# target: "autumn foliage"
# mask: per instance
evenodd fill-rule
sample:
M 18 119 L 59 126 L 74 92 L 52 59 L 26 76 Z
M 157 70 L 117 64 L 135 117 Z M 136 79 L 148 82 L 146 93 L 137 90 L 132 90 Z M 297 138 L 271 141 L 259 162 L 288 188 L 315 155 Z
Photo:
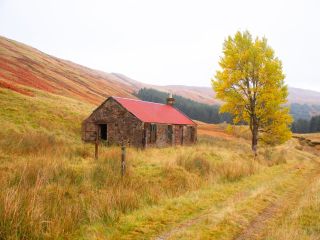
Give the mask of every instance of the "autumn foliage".
M 252 150 L 256 153 L 258 141 L 260 139 L 269 144 L 276 144 L 283 143 L 291 137 L 289 126 L 292 121 L 288 108 L 284 105 L 287 101 L 288 92 L 287 87 L 284 82 L 285 76 L 282 70 L 282 62 L 275 56 L 274 51 L 267 43 L 267 38 L 259 38 L 253 39 L 250 33 L 246 32 L 237 32 L 234 37 L 229 36 L 225 41 L 223 47 L 223 55 L 219 63 L 221 68 L 216 74 L 215 78 L 211 81 L 218 98 L 224 101 L 221 111 L 231 113 L 234 117 L 234 123 L 244 123 L 248 124 L 252 135 Z

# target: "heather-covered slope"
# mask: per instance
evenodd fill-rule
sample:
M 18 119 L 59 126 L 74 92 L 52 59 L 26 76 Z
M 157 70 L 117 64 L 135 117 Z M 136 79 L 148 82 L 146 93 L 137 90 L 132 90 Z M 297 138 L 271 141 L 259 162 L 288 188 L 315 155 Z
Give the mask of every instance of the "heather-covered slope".
M 28 46 L 0 36 L 0 87 L 11 89 L 18 92 L 29 95 L 33 95 L 32 91 L 26 89 L 21 85 L 42 90 L 48 92 L 70 97 L 97 104 L 110 95 L 133 97 L 132 90 L 128 85 L 124 84 L 114 75 L 90 69 L 80 65 L 48 55 Z

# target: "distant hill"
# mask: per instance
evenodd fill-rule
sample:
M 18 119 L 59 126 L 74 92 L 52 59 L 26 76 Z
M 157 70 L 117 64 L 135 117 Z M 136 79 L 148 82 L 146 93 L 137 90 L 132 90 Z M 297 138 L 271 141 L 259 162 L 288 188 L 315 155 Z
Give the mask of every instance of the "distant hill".
M 177 85 L 162 86 L 147 84 L 138 81 L 119 73 L 108 73 L 88 68 L 66 60 L 51 56 L 24 44 L 8 39 L 4 37 L 0 37 L 0 87 L 9 89 L 27 95 L 34 95 L 32 89 L 36 89 L 69 97 L 95 104 L 99 104 L 107 97 L 113 95 L 135 98 L 134 93 L 138 92 L 140 88 L 152 88 L 164 92 L 170 92 L 201 103 L 210 104 L 220 104 L 220 102 L 214 98 L 215 94 L 210 87 L 200 87 Z M 304 118 L 309 118 L 314 115 L 319 114 L 320 97 L 320 93 L 314 91 L 295 88 L 289 88 L 289 103 L 301 104 L 295 107 L 296 112 Z M 298 106 L 305 105 L 300 109 Z
M 210 104 L 218 104 L 222 103 L 220 101 L 215 99 L 214 97 L 215 95 L 212 89 L 208 87 L 185 86 L 183 85 L 174 85 L 162 86 L 143 83 L 132 79 L 128 77 L 123 74 L 115 73 L 111 73 L 114 75 L 119 78 L 120 78 L 134 89 L 138 90 L 142 88 L 150 88 L 158 90 L 164 92 L 170 92 L 174 94 L 188 98 L 201 103 Z
M 316 105 L 320 105 L 320 92 L 309 90 L 297 88 L 289 87 L 289 98 L 288 96 L 289 103 L 307 104 Z
M 56 94 L 75 98 L 96 104 L 100 103 L 107 97 L 111 95 L 116 95 L 126 97 L 135 97 L 131 94 L 134 90 L 125 84 L 113 74 L 95 70 L 64 60 L 54 57 L 21 43 L 2 37 L 0 37 L 0 87 L 6 88 L 29 95 L 33 92 L 23 87 L 29 87 Z
M 215 94 L 212 88 L 210 87 L 187 86 L 183 85 L 169 85 L 163 86 L 147 84 L 139 82 L 128 77 L 122 74 L 116 73 L 111 73 L 121 79 L 135 89 L 140 89 L 144 87 L 147 88 L 152 88 L 160 91 L 171 92 L 174 94 L 182 96 L 202 103 L 211 104 L 220 104 L 221 102 L 215 98 Z M 294 103 L 301 104 L 316 105 L 320 105 L 320 92 L 309 90 L 297 88 L 289 87 L 289 92 L 288 101 L 290 104 Z

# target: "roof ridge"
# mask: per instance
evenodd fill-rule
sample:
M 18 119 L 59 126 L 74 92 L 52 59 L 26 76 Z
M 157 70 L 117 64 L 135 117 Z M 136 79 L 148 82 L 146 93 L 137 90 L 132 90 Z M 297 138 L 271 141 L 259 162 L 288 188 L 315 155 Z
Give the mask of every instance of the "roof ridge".
M 107 99 L 113 99 L 133 115 L 139 119 L 143 122 L 159 123 L 172 124 L 193 125 L 197 125 L 193 120 L 186 115 L 184 113 L 173 106 L 166 104 L 157 103 L 128 98 L 112 96 Z
M 170 106 L 174 108 L 173 106 L 163 103 L 158 103 L 149 101 L 145 101 L 140 99 L 127 98 L 125 97 L 111 96 L 112 98 L 119 99 L 124 99 L 134 101 L 147 103 L 156 104 L 168 106 Z

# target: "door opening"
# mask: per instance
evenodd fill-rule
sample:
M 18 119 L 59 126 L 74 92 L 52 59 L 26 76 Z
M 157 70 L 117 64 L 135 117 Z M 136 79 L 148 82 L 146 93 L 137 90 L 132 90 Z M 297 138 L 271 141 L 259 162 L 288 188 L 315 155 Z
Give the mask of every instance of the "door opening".
M 100 134 L 100 139 L 105 140 L 107 140 L 108 136 L 107 129 L 107 124 L 99 124 Z

